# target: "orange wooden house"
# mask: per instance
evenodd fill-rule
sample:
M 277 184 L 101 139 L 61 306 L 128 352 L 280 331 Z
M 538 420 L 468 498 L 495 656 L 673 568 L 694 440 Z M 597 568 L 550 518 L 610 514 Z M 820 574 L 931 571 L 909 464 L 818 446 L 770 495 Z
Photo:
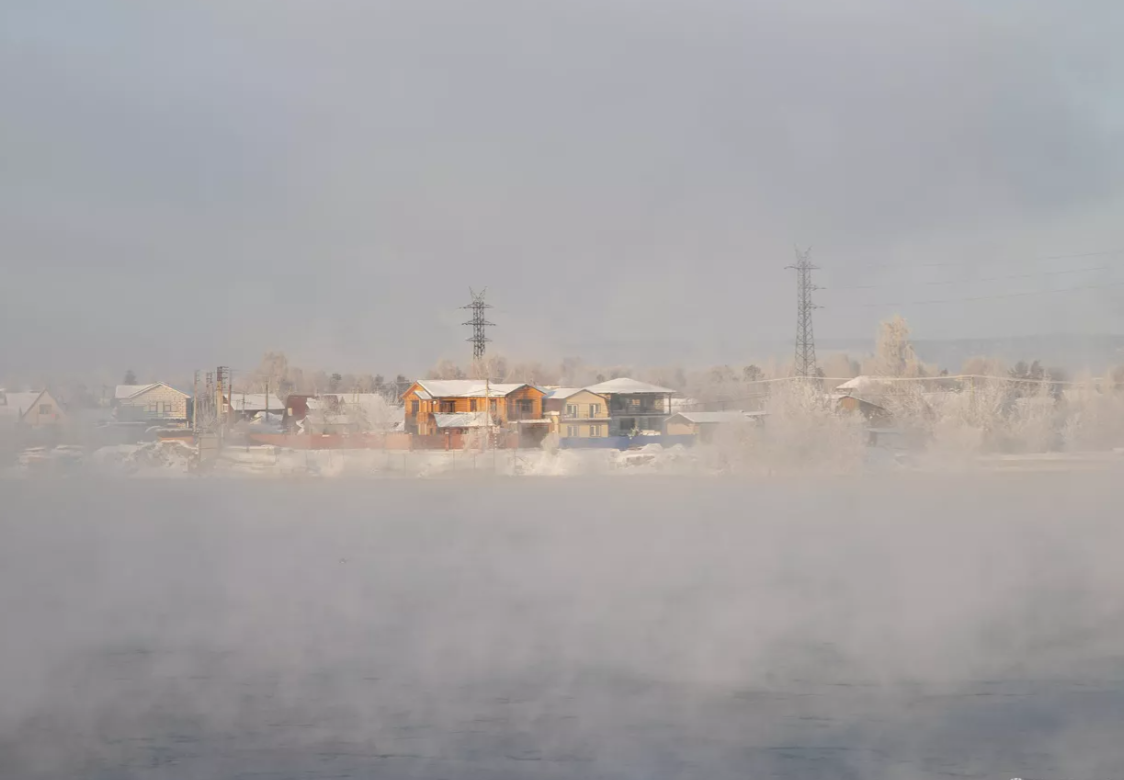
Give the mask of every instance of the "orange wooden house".
M 418 380 L 401 396 L 405 409 L 405 432 L 421 436 L 432 436 L 453 428 L 465 427 L 465 420 L 477 421 L 482 417 L 487 422 L 488 418 L 480 414 L 470 416 L 466 413 L 490 413 L 490 424 L 502 428 L 522 428 L 542 427 L 544 434 L 550 422 L 543 415 L 544 391 L 532 385 L 520 383 L 486 383 L 482 380 Z

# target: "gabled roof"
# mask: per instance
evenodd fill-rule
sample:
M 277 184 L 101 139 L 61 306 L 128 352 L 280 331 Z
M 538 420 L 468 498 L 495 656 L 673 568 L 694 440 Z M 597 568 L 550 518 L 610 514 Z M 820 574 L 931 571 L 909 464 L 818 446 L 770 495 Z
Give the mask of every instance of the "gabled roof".
M 437 429 L 460 428 L 478 428 L 489 426 L 488 413 L 484 412 L 461 412 L 463 413 L 443 414 L 435 414 L 434 419 Z
M 189 394 L 161 382 L 140 385 L 118 385 L 115 389 L 115 399 L 120 401 L 135 398 L 155 388 L 163 386 L 187 397 Z
M 276 396 L 272 394 L 251 394 L 233 393 L 230 398 L 230 405 L 233 412 L 253 412 L 270 411 L 283 412 L 285 407 L 282 401 Z
M 139 385 L 117 385 L 115 389 L 115 400 L 123 400 L 136 396 L 157 386 L 157 383 Z
M 628 378 L 621 377 L 584 388 L 595 393 L 604 395 L 621 394 L 674 394 L 674 390 Z
M 547 392 L 545 397 L 548 399 L 565 399 L 577 394 L 586 390 L 586 388 L 574 387 L 561 387 L 557 388 L 554 388 Z
M 47 392 L 43 390 L 34 392 L 0 393 L 0 414 L 10 417 L 15 416 L 21 417 L 34 407 L 40 397 Z
M 719 411 L 688 411 L 675 414 L 668 421 L 680 418 L 688 422 L 698 424 L 731 423 L 738 423 L 745 422 L 754 418 L 766 416 L 767 412 Z
M 430 400 L 436 398 L 480 398 L 485 397 L 486 382 L 482 380 L 420 380 L 415 383 L 418 387 L 417 395 L 424 400 Z M 504 397 L 530 385 L 523 383 L 487 383 L 487 397 L 494 398 Z

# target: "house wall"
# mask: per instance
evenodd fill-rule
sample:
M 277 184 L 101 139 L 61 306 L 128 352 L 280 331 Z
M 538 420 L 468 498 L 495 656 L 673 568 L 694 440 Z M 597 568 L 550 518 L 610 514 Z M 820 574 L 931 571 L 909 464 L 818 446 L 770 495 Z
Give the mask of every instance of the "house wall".
M 551 407 L 557 407 L 559 412 L 557 424 L 559 435 L 568 438 L 594 438 L 608 436 L 610 419 L 608 399 L 603 396 L 583 390 L 565 399 L 562 404 L 552 403 Z
M 608 396 L 611 422 L 610 427 L 611 435 L 628 435 L 632 433 L 631 421 L 641 430 L 663 431 L 666 419 L 671 415 L 669 397 L 663 394 L 614 394 Z
M 171 387 L 158 386 L 132 398 L 122 400 L 118 402 L 118 420 L 182 420 L 187 418 L 187 396 Z M 153 410 L 154 403 L 158 406 Z
M 607 419 L 600 423 L 587 421 L 573 422 L 567 422 L 563 421 L 559 423 L 559 432 L 562 437 L 571 438 L 597 438 L 609 436 L 609 422 Z
M 666 426 L 666 433 L 669 435 L 697 435 L 699 427 L 697 424 L 685 421 L 673 421 L 669 420 Z
M 66 421 L 66 417 L 58 403 L 48 392 L 44 390 L 32 405 L 30 409 L 26 410 L 21 420 L 22 424 L 33 427 L 42 427 L 63 425 Z
M 416 395 L 419 388 L 416 384 L 404 395 L 406 430 L 422 436 L 434 435 L 438 432 L 432 415 L 444 413 L 481 412 L 489 409 L 488 401 L 492 401 L 491 408 L 496 425 L 505 425 L 509 419 L 541 419 L 543 415 L 542 400 L 545 392 L 537 388 L 528 386 L 521 388 L 505 397 L 488 399 L 482 398 L 465 398 L 459 397 L 428 400 L 421 399 Z M 518 400 L 531 401 L 531 410 L 525 414 L 520 414 Z M 415 401 L 418 406 L 416 414 L 412 411 Z

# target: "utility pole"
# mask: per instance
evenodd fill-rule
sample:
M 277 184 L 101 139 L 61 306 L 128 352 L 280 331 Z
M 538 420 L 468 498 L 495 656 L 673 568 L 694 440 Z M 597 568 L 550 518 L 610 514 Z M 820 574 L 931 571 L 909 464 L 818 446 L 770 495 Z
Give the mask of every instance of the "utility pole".
M 486 336 L 486 327 L 494 326 L 494 323 L 488 322 L 485 316 L 485 310 L 493 307 L 485 302 L 486 287 L 478 294 L 470 288 L 471 303 L 461 308 L 472 311 L 472 319 L 462 325 L 473 327 L 473 335 L 465 340 L 473 342 L 473 358 L 478 361 L 484 357 L 487 343 L 491 340 Z
M 816 376 L 817 372 L 812 313 L 817 308 L 812 301 L 812 293 L 819 288 L 812 283 L 812 271 L 819 269 L 810 262 L 810 248 L 802 252 L 796 247 L 796 264 L 786 267 L 797 271 L 797 324 L 795 346 L 795 372 L 797 376 L 807 378 Z
M 220 366 L 216 370 L 216 407 L 218 434 L 220 442 L 225 438 L 226 416 L 226 404 L 227 396 L 232 394 L 232 381 L 230 367 Z
M 193 437 L 198 445 L 198 428 L 199 400 L 199 376 L 200 372 L 197 369 L 194 373 L 193 385 L 192 408 L 192 427 Z

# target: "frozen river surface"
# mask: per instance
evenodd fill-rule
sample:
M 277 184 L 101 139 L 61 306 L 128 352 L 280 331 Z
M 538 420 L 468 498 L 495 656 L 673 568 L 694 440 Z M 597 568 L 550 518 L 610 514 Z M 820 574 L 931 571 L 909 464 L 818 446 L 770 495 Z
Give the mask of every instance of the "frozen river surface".
M 740 483 L 697 479 L 448 480 L 302 484 L 208 481 L 11 482 L 0 484 L 0 777 L 112 780 L 226 778 L 427 778 L 432 780 L 750 778 L 1013 778 L 1109 780 L 1124 769 L 1124 489 L 1105 474 L 1045 474 Z

